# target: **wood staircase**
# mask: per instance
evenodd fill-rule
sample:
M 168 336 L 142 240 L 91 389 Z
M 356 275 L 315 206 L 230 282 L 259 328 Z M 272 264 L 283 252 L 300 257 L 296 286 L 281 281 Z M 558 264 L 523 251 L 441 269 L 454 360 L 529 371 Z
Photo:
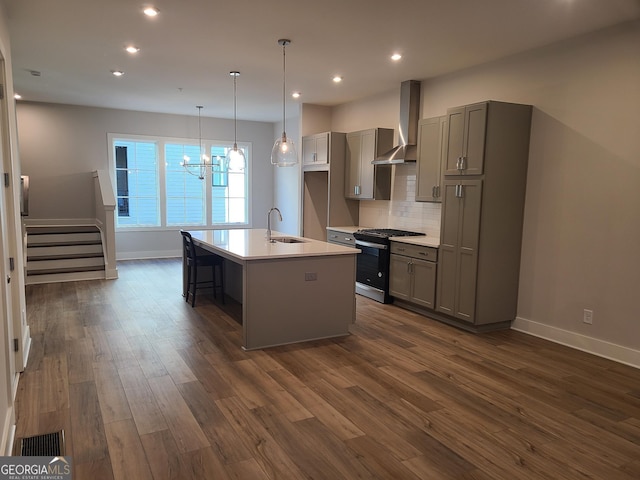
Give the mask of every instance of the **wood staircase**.
M 97 279 L 105 279 L 105 263 L 101 231 L 95 226 L 27 226 L 27 235 L 26 284 L 35 284 Z

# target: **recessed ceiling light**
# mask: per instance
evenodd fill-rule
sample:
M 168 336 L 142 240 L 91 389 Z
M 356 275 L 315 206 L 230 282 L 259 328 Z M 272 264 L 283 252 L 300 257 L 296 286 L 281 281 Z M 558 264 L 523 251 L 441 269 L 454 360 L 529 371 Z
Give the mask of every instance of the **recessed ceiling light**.
M 14 99 L 18 100 L 22 99 L 22 96 L 20 94 L 16 93 L 14 95 Z
M 149 16 L 150 17 L 154 17 L 158 15 L 159 11 L 158 9 L 152 6 L 147 6 L 149 7 L 145 7 L 143 11 L 145 15 Z
M 391 55 L 391 59 L 394 61 L 399 61 L 402 57 L 403 56 L 399 53 L 395 53 Z
M 133 54 L 138 53 L 140 50 L 140 48 L 133 45 L 128 45 L 130 46 L 125 47 L 125 49 L 128 53 Z
M 293 98 L 299 98 L 301 95 L 301 93 L 296 91 L 297 92 L 293 92 L 292 95 Z
M 119 77 L 120 77 L 124 75 L 124 72 L 120 70 L 111 70 L 111 72 L 114 76 Z
M 340 76 L 336 75 L 337 76 L 334 76 L 332 80 L 333 80 L 334 83 L 339 83 L 344 79 Z

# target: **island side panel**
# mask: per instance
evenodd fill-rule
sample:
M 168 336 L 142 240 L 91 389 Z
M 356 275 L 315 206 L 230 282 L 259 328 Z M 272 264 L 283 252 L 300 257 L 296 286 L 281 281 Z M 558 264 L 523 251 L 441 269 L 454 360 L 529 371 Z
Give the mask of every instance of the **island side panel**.
M 245 265 L 244 275 L 243 334 L 243 347 L 248 350 L 331 337 L 349 335 L 349 324 L 355 321 L 355 268 L 356 256 L 356 254 L 248 261 Z

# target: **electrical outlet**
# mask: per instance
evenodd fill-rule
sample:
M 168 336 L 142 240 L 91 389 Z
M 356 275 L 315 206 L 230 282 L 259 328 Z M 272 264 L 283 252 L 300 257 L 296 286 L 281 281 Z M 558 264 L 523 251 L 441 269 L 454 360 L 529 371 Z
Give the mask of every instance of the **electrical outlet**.
M 583 322 L 583 323 L 588 324 L 593 324 L 593 312 L 592 310 L 584 309 Z

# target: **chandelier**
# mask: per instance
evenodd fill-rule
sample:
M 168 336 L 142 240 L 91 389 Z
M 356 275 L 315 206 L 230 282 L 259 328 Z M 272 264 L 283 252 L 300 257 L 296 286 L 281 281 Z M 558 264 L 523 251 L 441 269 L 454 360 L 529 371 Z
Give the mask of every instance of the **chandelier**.
M 208 169 L 214 172 L 217 171 L 222 171 L 222 163 L 220 157 L 216 157 L 214 162 L 206 152 L 203 146 L 201 128 L 201 111 L 203 107 L 202 105 L 195 106 L 198 110 L 198 124 L 199 146 L 199 156 L 198 161 L 193 161 L 186 153 L 183 157 L 183 161 L 179 164 L 190 174 L 196 176 L 201 180 L 205 178 L 207 170 Z

